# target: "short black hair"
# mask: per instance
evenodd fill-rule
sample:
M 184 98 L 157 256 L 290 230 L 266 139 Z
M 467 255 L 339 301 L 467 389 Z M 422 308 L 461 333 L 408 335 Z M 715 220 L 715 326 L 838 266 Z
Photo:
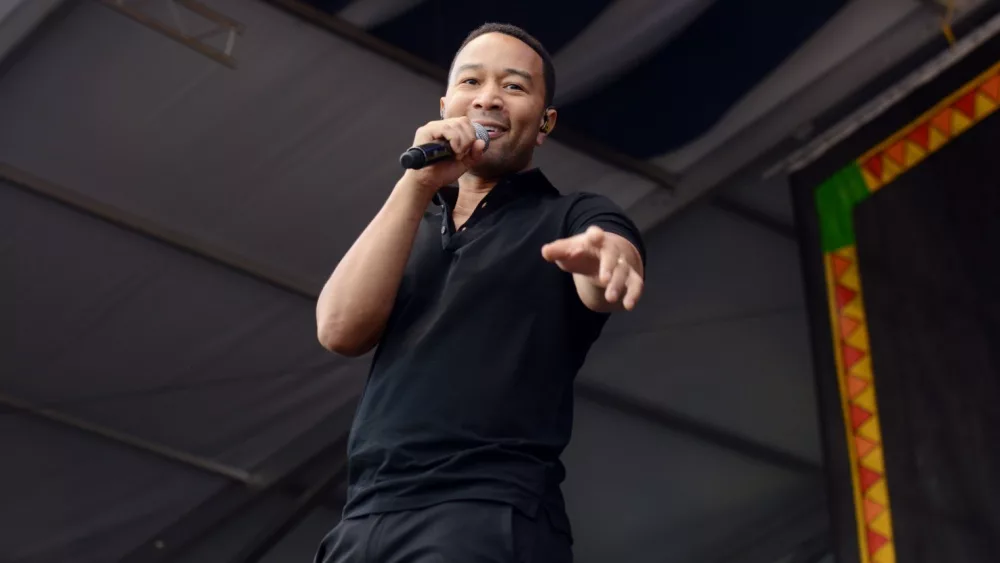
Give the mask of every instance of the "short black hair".
M 555 96 L 556 82 L 555 69 L 550 55 L 541 42 L 520 27 L 507 23 L 485 23 L 471 32 L 456 51 L 449 69 L 449 78 L 454 66 L 454 61 L 460 51 L 473 40 L 488 33 L 501 33 L 516 38 L 529 46 L 541 57 L 543 64 L 543 74 L 545 89 L 545 106 L 550 107 Z

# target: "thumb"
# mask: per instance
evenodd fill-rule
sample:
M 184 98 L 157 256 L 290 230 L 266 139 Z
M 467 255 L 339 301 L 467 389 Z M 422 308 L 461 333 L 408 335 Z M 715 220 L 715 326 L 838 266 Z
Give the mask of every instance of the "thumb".
M 482 139 L 477 139 L 470 148 L 462 160 L 465 164 L 473 164 L 482 159 L 487 144 Z

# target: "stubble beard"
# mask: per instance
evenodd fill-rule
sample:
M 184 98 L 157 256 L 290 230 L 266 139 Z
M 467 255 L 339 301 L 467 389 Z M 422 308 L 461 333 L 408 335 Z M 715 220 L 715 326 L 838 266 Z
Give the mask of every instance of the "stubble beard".
M 496 180 L 520 172 L 531 164 L 533 153 L 533 146 L 527 146 L 514 148 L 502 147 L 500 155 L 495 154 L 489 155 L 489 149 L 485 152 L 483 161 L 470 169 L 472 173 L 481 178 Z

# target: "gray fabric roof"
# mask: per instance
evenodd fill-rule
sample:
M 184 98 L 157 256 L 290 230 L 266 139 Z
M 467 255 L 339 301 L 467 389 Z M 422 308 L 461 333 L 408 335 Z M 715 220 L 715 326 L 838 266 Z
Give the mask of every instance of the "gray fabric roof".
M 346 360 L 324 352 L 315 341 L 313 299 L 330 270 L 380 205 L 399 172 L 393 165 L 416 125 L 434 117 L 442 84 L 272 4 L 256 0 L 211 0 L 208 5 L 247 25 L 236 46 L 237 70 L 229 69 L 94 2 L 68 2 L 0 66 L 0 238 L 7 319 L 0 387 L 0 440 L 6 452 L 0 475 L 0 561 L 152 561 L 175 548 L 168 540 L 185 522 L 208 527 L 204 508 L 235 487 L 247 498 L 265 488 L 260 514 L 280 515 L 315 480 L 342 470 L 335 458 L 315 457 L 342 441 L 369 359 Z M 616 166 L 555 138 L 541 149 L 537 162 L 560 189 L 607 194 L 645 226 L 650 257 L 646 298 L 636 313 L 613 317 L 581 373 L 574 439 L 564 458 L 570 471 L 566 486 L 580 561 L 750 561 L 775 561 L 825 530 L 818 436 L 796 242 L 716 206 L 701 205 L 662 224 L 663 219 L 751 162 L 766 165 L 763 154 L 933 36 L 934 15 L 915 1 L 855 0 L 834 13 L 684 144 L 646 160 L 681 178 L 673 194 L 641 172 Z M 623 14 L 649 14 L 650 29 L 680 33 L 695 23 L 712 2 L 651 3 L 634 0 L 603 12 L 555 57 L 567 66 L 567 101 L 620 83 L 623 61 L 637 61 L 671 42 L 650 31 L 627 43 L 616 33 Z M 717 194 L 790 225 L 787 186 L 780 176 L 768 182 L 732 182 Z M 422 8 L 419 0 L 341 3 L 335 11 L 371 33 Z M 23 2 L 0 19 L 0 39 L 24 36 L 29 3 Z M 340 489 L 327 493 L 308 530 L 320 529 L 336 511 Z M 617 40 L 596 77 L 580 69 L 613 36 Z M 858 63 L 859 51 L 878 48 L 889 54 L 878 65 Z M 150 1 L 143 8 L 170 21 L 163 3 Z M 832 75 L 838 87 L 802 98 Z M 197 549 L 175 560 L 219 560 Z M 217 520 L 232 520 L 256 509 L 220 511 Z M 296 542 L 319 542 L 314 532 L 299 532 Z M 218 532 L 238 543 L 240 535 L 236 526 Z M 861 70 L 849 81 L 841 72 L 850 64 Z M 283 479 L 311 459 L 310 471 Z

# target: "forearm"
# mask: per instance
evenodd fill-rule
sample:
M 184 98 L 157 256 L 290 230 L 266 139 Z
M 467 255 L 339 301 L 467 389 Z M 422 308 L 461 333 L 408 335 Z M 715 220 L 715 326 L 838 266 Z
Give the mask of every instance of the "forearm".
M 428 196 L 404 176 L 397 184 L 380 210 L 341 260 L 326 283 L 319 297 L 316 310 L 318 337 L 323 346 L 332 351 L 349 356 L 362 355 L 377 344 L 391 311 L 421 218 L 429 201 Z

